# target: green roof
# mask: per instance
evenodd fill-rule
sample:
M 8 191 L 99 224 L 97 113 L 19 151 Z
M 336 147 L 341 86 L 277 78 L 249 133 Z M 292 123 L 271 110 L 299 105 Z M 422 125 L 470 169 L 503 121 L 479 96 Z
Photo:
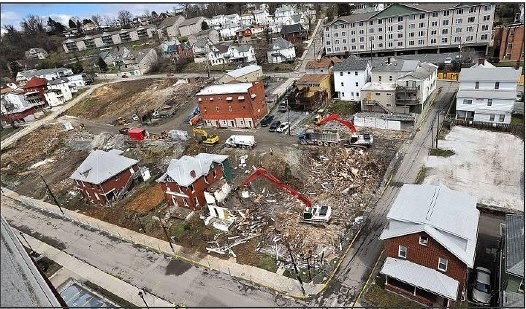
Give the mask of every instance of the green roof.
M 391 5 L 387 8 L 380 12 L 376 15 L 373 17 L 378 18 L 383 18 L 397 16 L 401 16 L 405 15 L 421 13 L 423 11 L 413 8 L 407 7 L 407 6 L 395 3 Z

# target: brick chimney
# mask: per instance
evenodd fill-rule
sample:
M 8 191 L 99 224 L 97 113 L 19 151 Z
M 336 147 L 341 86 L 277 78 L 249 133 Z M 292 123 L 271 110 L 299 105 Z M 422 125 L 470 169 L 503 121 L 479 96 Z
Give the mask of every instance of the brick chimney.
M 196 174 L 195 170 L 191 170 L 193 171 L 190 171 L 190 175 L 192 178 L 196 178 Z

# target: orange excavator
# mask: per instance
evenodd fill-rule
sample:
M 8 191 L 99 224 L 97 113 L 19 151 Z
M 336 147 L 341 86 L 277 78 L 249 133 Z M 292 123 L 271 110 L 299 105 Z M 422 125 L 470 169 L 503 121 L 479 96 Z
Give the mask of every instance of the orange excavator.
M 325 131 L 320 130 L 320 127 L 332 121 L 337 122 L 346 127 L 351 131 L 351 138 L 343 140 L 343 146 L 348 147 L 370 147 L 373 143 L 373 138 L 372 134 L 368 133 L 361 134 L 357 134 L 357 130 L 352 122 L 348 120 L 341 117 L 340 115 L 332 113 L 320 120 L 316 124 L 317 128 L 318 129 L 308 133 L 313 133 L 312 136 L 321 141 L 323 145 L 328 146 L 331 141 L 339 141 L 339 135 L 334 132 L 329 130 Z M 331 135 L 332 137 L 325 136 L 323 135 Z M 301 143 L 301 137 L 300 140 Z
M 300 193 L 295 190 L 289 186 L 283 183 L 278 179 L 266 171 L 263 167 L 258 168 L 242 183 L 241 187 L 247 187 L 249 183 L 259 176 L 266 178 L 278 188 L 295 197 L 305 204 L 305 208 L 303 214 L 301 218 L 300 222 L 305 223 L 317 225 L 324 225 L 328 224 L 331 216 L 331 206 L 313 206 L 310 200 Z

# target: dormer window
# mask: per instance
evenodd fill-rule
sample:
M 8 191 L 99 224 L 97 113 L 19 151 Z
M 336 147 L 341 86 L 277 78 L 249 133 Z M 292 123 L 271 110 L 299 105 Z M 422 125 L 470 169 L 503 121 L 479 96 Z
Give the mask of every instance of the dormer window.
M 428 242 L 428 237 L 422 236 L 420 236 L 419 239 L 419 244 L 425 246 L 427 246 Z

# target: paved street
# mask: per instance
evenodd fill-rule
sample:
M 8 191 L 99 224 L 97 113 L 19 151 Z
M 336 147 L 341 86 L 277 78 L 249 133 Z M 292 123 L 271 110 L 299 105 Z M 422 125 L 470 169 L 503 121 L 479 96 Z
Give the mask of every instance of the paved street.
M 352 305 L 354 297 L 358 295 L 383 248 L 383 242 L 378 239 L 387 221 L 385 217 L 400 189 L 400 183 L 414 183 L 420 168 L 423 164 L 428 150 L 431 145 L 432 131 L 434 125 L 436 129 L 436 111 L 445 111 L 457 87 L 457 83 L 439 82 L 437 86 L 443 89 L 437 97 L 436 102 L 431 108 L 426 118 L 412 140 L 405 143 L 400 152 L 403 157 L 401 164 L 391 180 L 390 184 L 383 193 L 373 209 L 369 217 L 370 221 L 363 228 L 360 236 L 349 251 L 336 275 L 320 298 L 316 301 L 316 305 L 325 306 L 347 306 Z
M 147 291 L 172 303 L 196 306 L 280 306 L 286 304 L 292 304 L 290 300 L 275 297 L 273 293 L 268 292 L 262 289 L 249 286 L 221 273 L 204 269 L 179 260 L 175 260 L 156 252 L 149 251 L 93 229 L 88 228 L 54 215 L 44 213 L 19 205 L 5 196 L 2 200 L 2 213 L 13 227 L 21 231 L 45 242 L 105 272 L 113 275 L 138 288 L 146 287 Z

